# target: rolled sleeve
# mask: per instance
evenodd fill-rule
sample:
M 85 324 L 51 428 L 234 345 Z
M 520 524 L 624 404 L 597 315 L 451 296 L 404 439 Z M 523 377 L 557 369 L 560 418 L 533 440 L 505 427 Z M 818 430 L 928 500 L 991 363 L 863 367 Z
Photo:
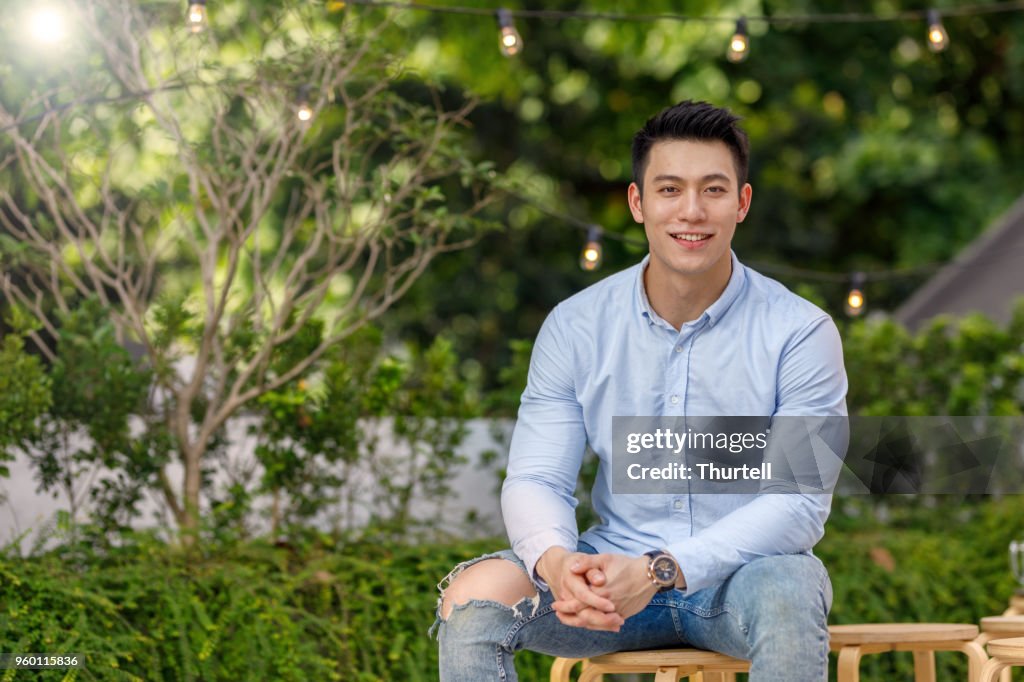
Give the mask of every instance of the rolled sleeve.
M 547 588 L 535 573 L 535 566 L 541 555 L 551 547 L 559 546 L 575 552 L 578 536 L 575 514 L 576 501 L 574 491 L 587 441 L 582 409 L 577 399 L 572 372 L 571 349 L 559 327 L 557 307 L 547 318 L 538 336 L 533 352 L 527 381 L 511 442 L 507 472 L 501 498 L 503 516 L 512 548 L 524 562 L 530 575 L 541 589 Z

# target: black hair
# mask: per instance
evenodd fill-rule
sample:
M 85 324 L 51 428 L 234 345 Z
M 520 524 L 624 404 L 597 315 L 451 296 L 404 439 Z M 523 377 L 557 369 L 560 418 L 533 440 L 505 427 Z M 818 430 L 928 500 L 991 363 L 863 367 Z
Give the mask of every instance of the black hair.
M 642 193 L 644 177 L 651 147 L 658 141 L 669 140 L 723 141 L 732 153 L 739 188 L 746 184 L 749 164 L 749 141 L 747 135 L 738 125 L 740 118 L 729 111 L 701 101 L 684 100 L 675 105 L 665 109 L 647 121 L 642 129 L 633 137 L 632 152 L 633 178 Z

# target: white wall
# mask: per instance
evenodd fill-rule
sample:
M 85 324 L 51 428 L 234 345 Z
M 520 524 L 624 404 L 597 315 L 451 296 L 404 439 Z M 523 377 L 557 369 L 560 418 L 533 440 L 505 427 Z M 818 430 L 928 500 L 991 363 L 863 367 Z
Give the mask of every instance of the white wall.
M 453 496 L 440 513 L 422 500 L 413 500 L 414 515 L 440 530 L 466 537 L 500 536 L 504 534 L 500 513 L 497 470 L 503 466 L 507 456 L 505 445 L 494 440 L 491 430 L 496 427 L 508 434 L 511 423 L 474 420 L 468 424 L 470 432 L 459 451 L 468 461 L 456 469 L 452 482 Z M 0 546 L 6 545 L 20 535 L 25 534 L 21 551 L 26 551 L 40 531 L 53 526 L 57 511 L 70 509 L 65 495 L 39 492 L 35 471 L 26 456 L 9 463 L 11 478 L 0 478 L 0 498 L 6 497 L 6 501 L 0 502 Z M 254 438 L 246 434 L 247 423 L 238 419 L 228 431 L 233 444 L 229 466 L 218 474 L 217 481 L 220 485 L 230 479 L 230 468 L 253 466 Z M 143 514 L 138 526 L 153 526 L 161 518 L 170 518 L 158 496 L 150 496 L 142 506 Z M 480 464 L 480 454 L 487 450 L 497 450 L 499 455 L 496 461 L 486 467 Z M 362 471 L 361 480 L 356 480 L 359 472 L 350 477 L 354 485 L 373 486 L 372 478 Z M 181 467 L 169 467 L 171 481 L 176 485 L 181 481 Z M 359 506 L 354 521 L 357 525 L 364 522 L 369 510 Z M 476 512 L 477 520 L 471 525 L 461 523 L 470 509 Z M 83 491 L 96 481 L 84 480 L 76 483 Z M 97 477 L 110 474 L 102 471 L 95 473 Z

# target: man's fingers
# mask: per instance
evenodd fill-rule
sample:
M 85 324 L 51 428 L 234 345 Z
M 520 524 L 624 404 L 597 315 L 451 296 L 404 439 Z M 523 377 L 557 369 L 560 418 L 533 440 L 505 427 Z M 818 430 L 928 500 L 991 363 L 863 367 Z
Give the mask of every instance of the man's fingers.
M 580 554 L 569 568 L 575 574 L 584 576 L 589 584 L 594 585 L 604 585 L 607 579 L 603 570 L 603 563 L 599 555 L 594 555 Z
M 554 601 L 552 604 L 552 608 L 559 613 L 570 614 L 575 614 L 583 610 L 588 607 L 577 599 L 560 599 Z
M 556 612 L 556 616 L 563 624 L 574 627 L 579 627 L 594 630 L 618 632 L 625 620 L 617 614 L 610 614 L 597 611 L 593 609 L 585 609 L 579 613 L 571 614 Z
M 595 593 L 585 581 L 582 577 L 576 575 L 575 579 L 566 580 L 563 586 L 568 593 L 561 595 L 563 599 L 570 599 L 574 598 L 591 607 L 604 612 L 613 612 L 616 610 L 613 602 Z
M 574 556 L 574 560 L 569 569 L 574 573 L 582 575 L 591 569 L 600 569 L 603 564 L 601 555 L 595 555 L 579 553 Z

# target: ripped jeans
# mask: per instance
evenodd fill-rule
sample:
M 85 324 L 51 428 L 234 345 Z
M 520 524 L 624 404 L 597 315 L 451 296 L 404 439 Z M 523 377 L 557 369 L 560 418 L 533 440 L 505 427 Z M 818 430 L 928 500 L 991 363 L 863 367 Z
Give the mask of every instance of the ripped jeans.
M 525 649 L 556 656 L 583 658 L 616 651 L 687 646 L 716 651 L 751 661 L 750 682 L 820 682 L 827 679 L 828 657 L 827 613 L 831 605 L 832 590 L 826 569 L 815 556 L 800 554 L 759 558 L 740 568 L 722 584 L 688 595 L 676 590 L 656 594 L 646 609 L 626 620 L 619 633 L 598 631 L 562 625 L 551 606 L 554 597 L 546 590 L 511 607 L 495 602 L 474 600 L 455 605 L 446 621 L 441 618 L 441 599 L 431 634 L 436 632 L 439 643 L 439 670 L 441 682 L 517 681 L 513 660 L 514 652 Z M 509 559 L 525 571 L 523 564 L 510 549 L 471 560 L 455 568 L 438 587 L 442 590 L 464 568 L 487 558 Z M 579 552 L 596 553 L 590 546 L 580 542 Z

